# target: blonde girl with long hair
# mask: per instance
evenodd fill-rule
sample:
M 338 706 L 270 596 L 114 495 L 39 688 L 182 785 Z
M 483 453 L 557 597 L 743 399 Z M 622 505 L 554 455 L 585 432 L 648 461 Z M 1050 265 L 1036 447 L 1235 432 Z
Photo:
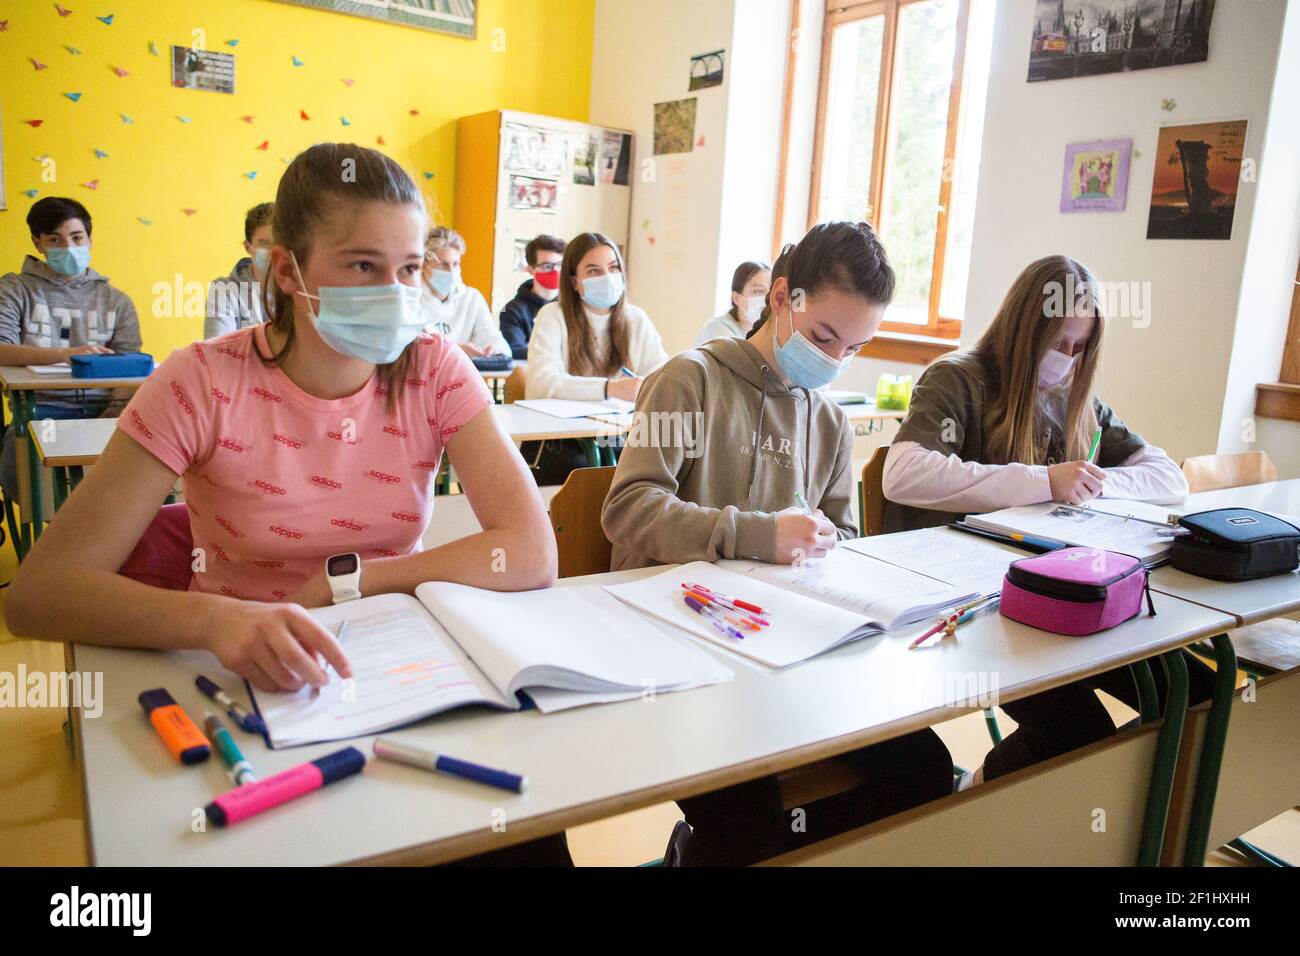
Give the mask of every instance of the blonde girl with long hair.
M 1147 443 L 1095 394 L 1106 321 L 1097 282 L 1086 266 L 1067 256 L 1053 255 L 1032 262 L 1015 280 L 986 332 L 972 348 L 935 361 L 918 380 L 908 413 L 888 453 L 883 477 L 886 531 L 899 531 L 950 523 L 963 515 L 1051 501 L 1078 505 L 1101 496 L 1165 503 L 1180 502 L 1189 489 L 1179 467 L 1159 448 Z M 1136 706 L 1136 690 L 1126 668 L 1002 707 L 1020 726 L 987 757 L 981 778 L 988 779 L 1115 733 L 1115 727 L 1093 691 L 1099 687 Z M 1189 661 L 1193 700 L 1209 696 L 1209 671 Z M 1096 430 L 1102 433 L 1095 461 L 1087 460 Z M 1163 669 L 1155 668 L 1158 688 L 1164 694 Z

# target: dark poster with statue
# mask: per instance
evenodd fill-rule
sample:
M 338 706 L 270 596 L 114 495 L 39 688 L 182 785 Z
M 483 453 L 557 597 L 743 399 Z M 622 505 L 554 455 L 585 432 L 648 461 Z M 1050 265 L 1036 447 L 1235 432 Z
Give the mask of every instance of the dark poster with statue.
M 1147 234 L 1147 239 L 1206 239 L 1227 240 L 1231 238 L 1239 184 L 1242 174 L 1247 121 L 1243 119 L 1161 128 L 1157 147 Z

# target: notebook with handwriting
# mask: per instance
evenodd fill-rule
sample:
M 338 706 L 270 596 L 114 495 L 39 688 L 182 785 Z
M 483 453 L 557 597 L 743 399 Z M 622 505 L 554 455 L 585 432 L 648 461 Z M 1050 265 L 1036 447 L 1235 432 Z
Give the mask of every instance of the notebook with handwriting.
M 428 582 L 416 588 L 416 597 L 400 594 L 378 595 L 311 611 L 332 634 L 344 620 L 348 624 L 341 643 L 354 673 L 349 682 L 330 672 L 331 682 L 316 695 L 309 687 L 296 692 L 267 693 L 248 689 L 267 726 L 270 746 L 280 748 L 367 735 L 402 726 L 453 708 L 472 705 L 519 710 L 518 691 L 528 690 L 542 712 L 640 695 L 650 689 L 659 694 L 730 680 L 733 673 L 713 657 L 668 630 L 634 613 L 595 586 L 558 587 L 527 592 L 495 592 L 444 582 Z

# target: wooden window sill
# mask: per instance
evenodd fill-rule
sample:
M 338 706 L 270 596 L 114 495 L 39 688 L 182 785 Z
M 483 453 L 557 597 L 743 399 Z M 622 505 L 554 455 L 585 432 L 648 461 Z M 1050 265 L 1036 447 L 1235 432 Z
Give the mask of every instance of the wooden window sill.
M 1276 383 L 1262 383 L 1257 386 L 1255 414 L 1260 417 L 1289 420 L 1300 422 L 1300 384 Z
M 958 349 L 961 345 L 955 340 L 947 340 L 888 332 L 881 332 L 858 352 L 859 357 L 879 359 L 887 361 L 925 366 L 941 356 Z

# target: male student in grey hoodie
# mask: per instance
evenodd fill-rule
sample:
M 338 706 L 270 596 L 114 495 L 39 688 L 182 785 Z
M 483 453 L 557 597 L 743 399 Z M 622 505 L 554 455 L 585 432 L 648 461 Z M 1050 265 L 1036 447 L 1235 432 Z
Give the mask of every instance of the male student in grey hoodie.
M 681 353 L 646 380 L 638 397 L 634 419 L 603 510 L 602 525 L 612 545 L 615 569 L 720 558 L 753 558 L 787 564 L 824 555 L 841 539 L 857 536 L 852 513 L 852 432 L 841 409 L 821 392 L 877 330 L 893 293 L 894 276 L 878 238 L 866 223 L 836 222 L 816 226 L 797 245 L 787 246 L 775 265 L 766 309 L 748 339 L 720 339 Z M 801 832 L 785 821 L 778 778 L 770 776 L 678 802 L 687 819 L 675 827 L 664 859 L 668 865 L 745 865 L 951 792 L 951 758 L 939 738 L 928 729 L 853 752 L 840 759 L 854 763 L 870 784 L 808 806 Z M 801 493 L 812 513 L 796 506 Z
M 76 200 L 47 196 L 34 204 L 26 217 L 33 243 L 41 257 L 26 255 L 21 271 L 0 277 L 0 365 L 15 366 L 64 363 L 74 354 L 140 351 L 141 341 L 137 314 L 130 299 L 89 266 L 92 222 L 88 211 Z M 37 392 L 37 418 L 95 417 L 108 409 L 111 396 L 107 390 L 86 390 L 78 392 L 52 391 Z M 16 470 L 11 428 L 6 431 L 0 456 L 0 483 L 9 497 L 16 496 Z
M 272 227 L 273 203 L 267 202 L 256 205 L 247 211 L 244 226 L 245 235 L 244 248 L 247 254 L 237 262 L 229 275 L 215 279 L 209 285 L 203 338 L 208 339 L 264 322 L 261 290 L 269 259 L 270 250 L 273 245 Z

